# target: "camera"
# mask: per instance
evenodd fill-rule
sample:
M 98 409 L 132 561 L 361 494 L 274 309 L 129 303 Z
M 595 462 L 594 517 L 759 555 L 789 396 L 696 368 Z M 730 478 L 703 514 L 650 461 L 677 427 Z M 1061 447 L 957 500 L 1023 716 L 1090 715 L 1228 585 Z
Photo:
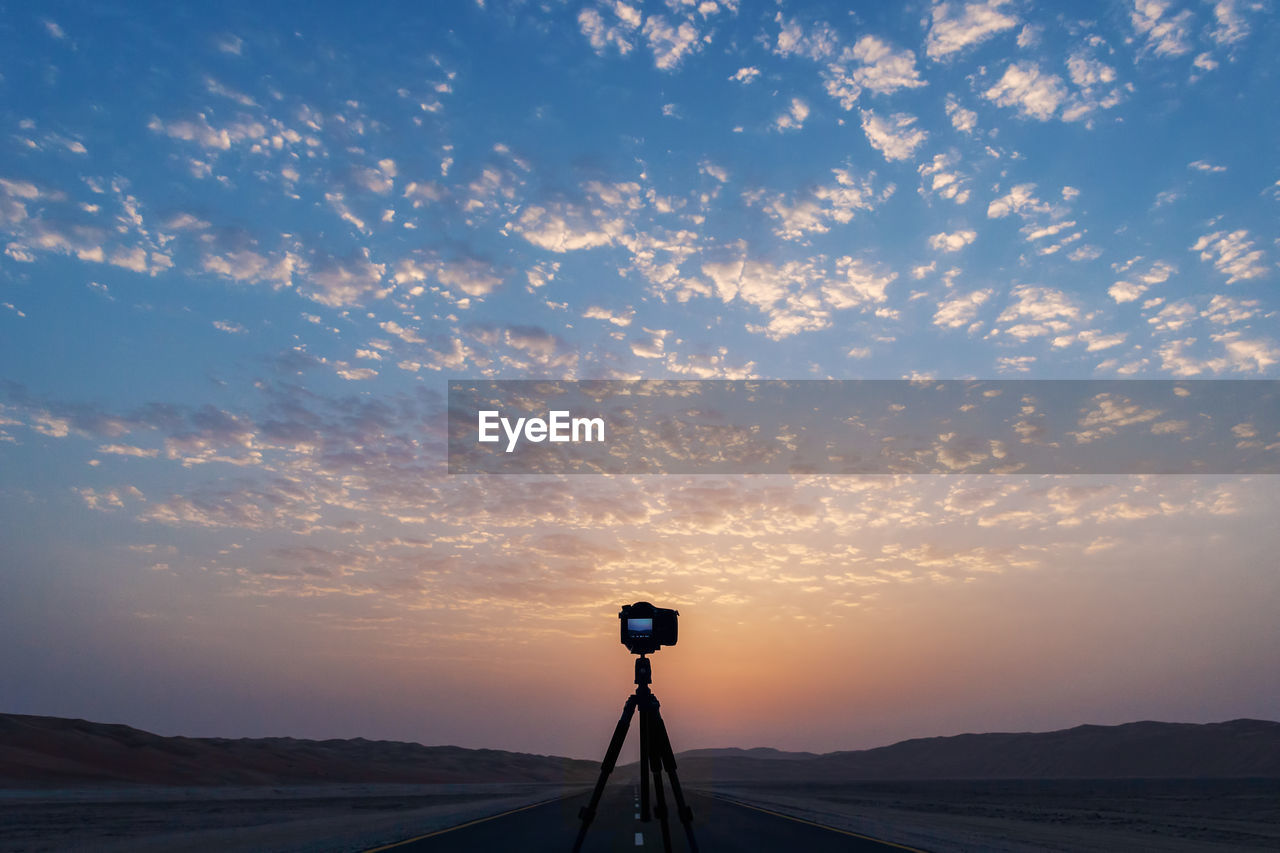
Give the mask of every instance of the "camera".
M 648 602 L 642 602 L 622 606 L 619 613 L 621 636 L 621 641 L 631 653 L 643 655 L 655 652 L 662 646 L 671 646 L 677 643 L 678 626 L 677 622 L 678 610 L 656 607 Z

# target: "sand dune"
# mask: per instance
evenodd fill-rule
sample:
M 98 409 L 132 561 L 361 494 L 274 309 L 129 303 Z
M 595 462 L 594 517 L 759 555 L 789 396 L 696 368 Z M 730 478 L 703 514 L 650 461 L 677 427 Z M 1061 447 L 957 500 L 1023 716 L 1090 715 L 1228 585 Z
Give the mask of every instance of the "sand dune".
M 573 783 L 594 780 L 597 762 L 501 751 L 362 739 L 316 741 L 290 738 L 239 739 L 164 737 L 126 726 L 51 717 L 0 715 L 0 788 L 50 788 L 123 784 L 187 786 L 519 782 Z M 699 749 L 679 754 L 680 775 L 688 780 L 813 782 L 881 779 L 1280 778 L 1280 722 L 1237 720 L 1213 724 L 1141 722 L 1115 726 L 1082 726 L 1054 732 L 973 734 L 909 740 L 881 748 L 818 755 L 765 749 Z
M 775 756 L 756 758 L 749 751 L 697 750 L 680 755 L 679 768 L 682 778 L 730 781 L 820 781 L 925 779 L 1218 778 L 1280 778 L 1280 723 L 1245 719 L 1213 724 L 1142 722 L 1113 726 L 1084 725 L 1054 732 L 973 734 L 908 740 L 885 747 L 782 761 Z
M 594 762 L 511 752 L 361 739 L 316 741 L 290 738 L 239 739 L 164 737 L 126 726 L 44 716 L 0 715 L 0 788 L 58 788 L 119 784 L 198 786 L 366 783 L 574 782 L 593 778 L 599 766 Z

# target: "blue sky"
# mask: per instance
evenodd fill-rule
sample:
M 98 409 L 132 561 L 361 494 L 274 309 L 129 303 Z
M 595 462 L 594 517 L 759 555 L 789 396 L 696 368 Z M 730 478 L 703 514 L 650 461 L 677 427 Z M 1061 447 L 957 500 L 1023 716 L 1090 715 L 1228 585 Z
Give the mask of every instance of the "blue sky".
M 112 718 L 175 732 L 361 734 L 591 754 L 571 713 L 555 732 L 523 732 L 498 710 L 512 677 L 499 662 L 531 642 L 542 659 L 594 654 L 616 604 L 644 595 L 677 602 L 722 629 L 775 602 L 780 624 L 817 624 L 809 652 L 949 606 L 976 616 L 1001 603 L 1041 617 L 1073 596 L 1115 616 L 1113 642 L 1125 633 L 1113 584 L 1138 592 L 1151 566 L 1182 566 L 1159 581 L 1174 603 L 1206 598 L 1182 535 L 1218 545 L 1220 620 L 1178 660 L 1203 667 L 1202 680 L 1135 700 L 1115 662 L 1089 702 L 986 704 L 967 688 L 911 702 L 956 711 L 905 715 L 889 674 L 856 732 L 840 722 L 846 699 L 814 697 L 808 749 L 874 745 L 892 736 L 1149 717 L 1211 718 L 1257 713 L 1276 697 L 1251 681 L 1280 641 L 1261 616 L 1280 593 L 1257 566 L 1276 492 L 1265 478 L 955 478 L 903 480 L 451 478 L 444 472 L 443 396 L 448 378 L 1277 378 L 1278 30 L 1268 3 L 1138 1 L 1041 8 L 1028 3 L 487 2 L 360 6 L 324 4 L 18 4 L 0 28 L 0 530 L 6 550 L 5 638 L 26 651 L 4 682 L 8 709 Z M 439 714 L 430 725 L 388 698 L 371 710 L 358 699 L 368 659 L 389 685 L 425 666 Z M 708 698 L 696 724 L 703 741 L 783 744 L 773 717 L 729 725 Z M 1147 637 L 1162 636 L 1178 606 L 1128 606 Z M 900 636 L 883 642 L 922 683 L 934 669 Z M 1025 645 L 1030 622 L 993 633 L 992 647 Z M 1063 634 L 1042 658 L 1086 665 Z M 1267 449 L 1277 440 L 1240 423 L 1237 438 Z M 1163 673 L 1155 644 L 1131 668 Z

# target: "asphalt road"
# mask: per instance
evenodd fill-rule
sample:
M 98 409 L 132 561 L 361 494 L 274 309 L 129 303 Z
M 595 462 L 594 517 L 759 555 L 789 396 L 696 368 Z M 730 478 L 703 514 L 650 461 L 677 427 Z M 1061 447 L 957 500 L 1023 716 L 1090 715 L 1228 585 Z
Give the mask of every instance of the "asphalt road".
M 701 853 L 775 853 L 779 851 L 803 851 L 807 853 L 908 851 L 916 849 L 884 842 L 694 793 L 686 794 L 693 810 L 695 834 Z M 390 853 L 475 853 L 479 851 L 517 851 L 523 853 L 569 853 L 579 826 L 578 811 L 590 797 L 586 794 L 524 809 L 376 849 Z M 659 851 L 663 849 L 660 825 L 656 819 L 643 824 L 639 818 L 638 789 L 635 785 L 613 785 L 606 789 L 583 848 L 583 853 Z M 673 851 L 688 851 L 684 832 L 672 809 Z

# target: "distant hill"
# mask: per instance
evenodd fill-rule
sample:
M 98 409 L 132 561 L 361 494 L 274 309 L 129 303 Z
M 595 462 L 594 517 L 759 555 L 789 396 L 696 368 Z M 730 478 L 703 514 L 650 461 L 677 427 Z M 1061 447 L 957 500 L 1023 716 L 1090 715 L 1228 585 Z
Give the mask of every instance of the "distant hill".
M 829 781 L 935 779 L 1167 778 L 1280 778 L 1280 723 L 1245 719 L 1213 724 L 1138 722 L 1114 726 L 1084 725 L 1054 732 L 973 734 L 908 740 L 880 748 L 827 754 L 808 759 L 785 761 L 751 756 L 752 751 L 717 750 L 710 756 L 700 749 L 678 755 L 678 770 L 682 781 Z
M 595 762 L 483 749 L 477 750 L 448 746 L 429 747 L 414 743 L 358 739 L 317 741 L 288 738 L 241 739 L 164 737 L 126 726 L 54 717 L 0 714 L 0 788 L 66 787 L 126 784 L 199 786 L 208 785 L 280 785 L 352 783 L 566 782 L 594 781 L 599 765 Z
M 511 752 L 361 739 L 315 741 L 290 738 L 242 739 L 163 737 L 126 726 L 51 717 L 0 714 L 0 788 L 20 788 L 142 784 L 155 785 L 289 785 L 355 783 L 592 782 L 599 769 L 597 762 Z M 1055 732 L 975 734 L 909 740 L 881 748 L 823 754 L 732 748 L 691 750 L 678 755 L 681 781 L 766 781 L 825 782 L 925 779 L 1202 778 L 1280 778 L 1280 723 L 1244 719 L 1212 724 L 1140 722 L 1114 726 L 1085 725 Z M 620 768 L 614 779 L 627 778 L 630 771 Z
M 788 752 L 766 747 L 757 747 L 748 749 L 736 748 L 708 748 L 689 750 L 679 754 L 685 758 L 744 758 L 764 760 L 800 760 L 811 759 L 820 757 L 819 753 L 805 752 Z

